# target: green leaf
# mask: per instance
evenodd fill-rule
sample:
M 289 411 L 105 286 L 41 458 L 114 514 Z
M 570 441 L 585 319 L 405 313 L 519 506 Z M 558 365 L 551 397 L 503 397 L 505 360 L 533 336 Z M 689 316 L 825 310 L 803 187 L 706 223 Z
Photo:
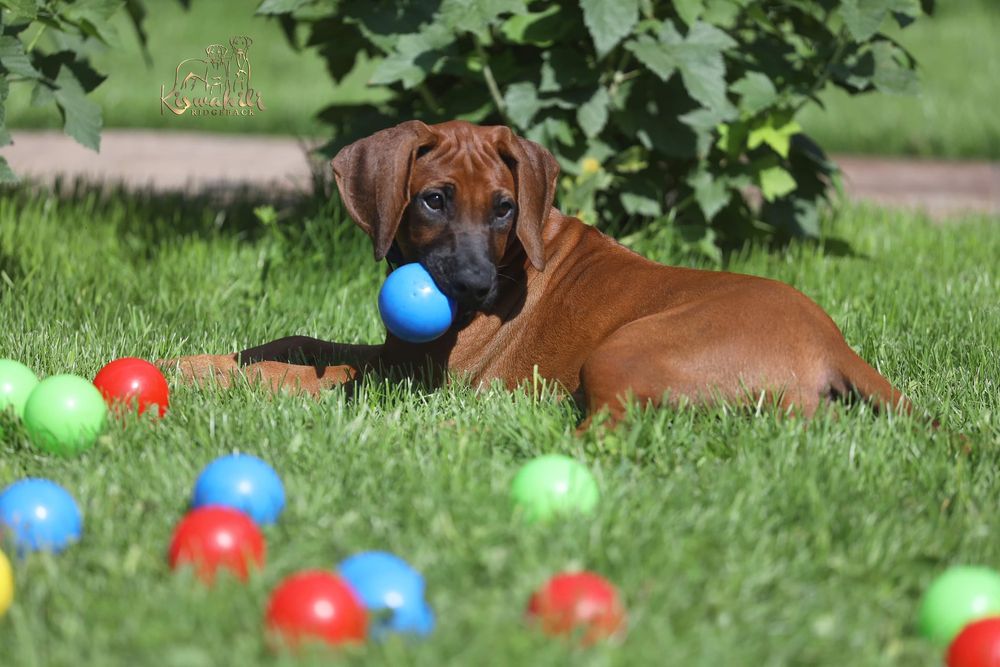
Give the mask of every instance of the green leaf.
M 648 35 L 642 35 L 625 44 L 625 48 L 633 53 L 639 61 L 645 65 L 664 82 L 668 81 L 677 69 L 678 62 L 674 53 L 654 38 Z
M 718 147 L 723 150 L 732 158 L 736 158 L 743 152 L 749 131 L 747 123 L 740 121 L 731 123 L 723 123 L 716 129 L 719 136 Z
M 620 198 L 623 207 L 628 214 L 650 217 L 657 217 L 663 214 L 662 200 L 664 196 L 648 178 L 641 177 L 629 179 L 622 184 Z
M 36 107 L 43 107 L 56 102 L 51 88 L 48 84 L 42 81 L 37 81 L 33 87 L 30 102 L 31 106 Z
M 14 18 L 24 18 L 30 20 L 35 20 L 38 10 L 38 4 L 36 0 L 3 0 L 0 4 L 10 10 Z
M 590 67 L 577 50 L 557 46 L 550 49 L 546 49 L 542 54 L 541 79 L 538 90 L 542 92 L 557 92 L 567 89 L 581 87 L 590 88 L 597 84 L 600 71 Z
M 620 41 L 630 34 L 639 17 L 639 0 L 580 0 L 580 6 L 583 12 L 583 19 L 594 43 L 598 58 L 602 58 L 617 45 Z
M 538 96 L 534 84 L 527 82 L 520 82 L 509 85 L 505 93 L 504 99 L 506 114 L 515 125 L 523 129 L 529 127 L 535 115 L 543 106 Z
M 674 0 L 673 5 L 679 17 L 685 24 L 689 26 L 695 23 L 704 9 L 704 4 L 703 0 Z
M 678 117 L 681 122 L 694 130 L 696 138 L 696 152 L 699 157 L 704 157 L 710 149 L 713 142 L 714 133 L 720 124 L 731 119 L 731 113 L 707 109 L 697 109 Z
M 843 0 L 841 8 L 841 15 L 853 40 L 860 42 L 866 41 L 879 32 L 881 26 L 896 0 Z
M 542 11 L 517 14 L 507 19 L 500 27 L 500 32 L 508 42 L 516 44 L 529 44 L 545 47 L 550 46 L 564 35 L 571 25 L 570 21 L 561 14 L 561 6 L 553 3 Z
M 819 201 L 798 197 L 789 197 L 772 202 L 765 202 L 761 209 L 760 214 L 764 221 L 778 229 L 792 236 L 798 237 L 819 238 L 820 234 L 819 221 L 820 216 Z
M 124 6 L 124 0 L 77 0 L 71 4 L 67 4 L 62 11 L 63 18 L 77 25 L 83 33 L 97 38 L 106 44 L 117 42 L 118 38 L 113 18 Z
M 735 111 L 726 96 L 725 65 L 722 53 L 736 46 L 736 42 L 725 33 L 712 26 L 702 22 L 695 23 L 685 38 L 679 34 L 671 21 L 665 20 L 656 41 L 644 34 L 625 46 L 664 81 L 668 80 L 675 70 L 679 70 L 689 95 L 704 107 L 730 115 Z
M 707 225 L 697 224 L 699 225 L 677 225 L 675 229 L 681 242 L 681 247 L 689 252 L 694 252 L 704 256 L 720 264 L 722 260 L 722 253 L 717 243 L 717 232 Z
M 577 121 L 586 136 L 590 138 L 599 134 L 604 128 L 607 122 L 609 114 L 608 108 L 610 97 L 606 89 L 602 86 L 597 89 L 592 97 L 578 108 L 577 115 Z
M 881 40 L 874 43 L 871 48 L 874 58 L 875 67 L 872 82 L 879 91 L 894 94 L 916 94 L 919 89 L 919 83 L 917 75 L 907 54 L 900 48 L 891 42 L 885 40 Z
M 764 74 L 760 72 L 749 72 L 731 86 L 731 90 L 741 96 L 739 107 L 745 113 L 753 115 L 773 105 L 778 98 L 777 92 L 771 80 Z
M 23 45 L 17 37 L 6 35 L 0 36 L 0 64 L 10 72 L 19 75 L 30 78 L 37 78 L 41 75 L 33 66 L 24 50 Z
M 791 137 L 802 130 L 801 126 L 794 120 L 786 121 L 778 115 L 771 115 L 765 124 L 750 131 L 747 140 L 747 148 L 752 150 L 764 144 L 769 145 L 781 158 L 788 158 Z
M 440 50 L 450 44 L 455 36 L 442 24 L 434 23 L 421 32 L 401 35 L 396 40 L 394 50 L 378 65 L 369 83 L 373 85 L 386 85 L 401 81 L 404 88 L 411 89 L 423 82 L 441 63 L 444 57 Z
M 545 146 L 551 150 L 555 148 L 556 144 L 561 144 L 567 146 L 573 146 L 575 142 L 572 129 L 567 121 L 549 116 L 534 126 L 525 130 L 524 136 L 529 139 Z
M 773 166 L 760 171 L 758 175 L 758 181 L 764 198 L 768 201 L 773 201 L 784 196 L 789 194 L 796 189 L 796 182 L 789 172 L 781 166 Z
M 258 7 L 255 13 L 259 15 L 268 15 L 289 14 L 310 3 L 312 0 L 264 0 Z
M 503 14 L 517 14 L 524 13 L 526 8 L 526 0 L 442 0 L 437 20 L 455 32 L 471 32 L 489 39 L 489 26 L 497 21 L 498 17 Z
M 102 121 L 101 107 L 87 97 L 85 92 L 69 67 L 62 67 L 55 81 L 57 87 L 53 93 L 64 119 L 64 132 L 83 145 L 97 151 L 99 150 Z
M 725 179 L 712 174 L 705 168 L 701 168 L 690 175 L 687 180 L 688 185 L 692 187 L 695 198 L 706 220 L 711 221 L 715 216 L 730 200 L 732 194 Z
M 8 163 L 4 157 L 0 155 L 0 183 L 9 184 L 14 184 L 18 182 L 18 178 L 10 168 Z

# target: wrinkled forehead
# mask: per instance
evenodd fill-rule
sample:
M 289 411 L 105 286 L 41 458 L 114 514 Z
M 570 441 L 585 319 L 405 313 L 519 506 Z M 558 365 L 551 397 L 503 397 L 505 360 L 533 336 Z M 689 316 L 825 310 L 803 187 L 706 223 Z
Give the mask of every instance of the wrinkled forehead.
M 410 182 L 411 192 L 415 193 L 426 187 L 448 183 L 454 184 L 459 195 L 464 191 L 490 191 L 504 188 L 513 194 L 515 186 L 513 175 L 509 167 L 498 153 L 496 133 L 490 128 L 463 125 L 451 126 L 433 126 L 438 140 L 432 148 L 420 153 L 413 166 Z

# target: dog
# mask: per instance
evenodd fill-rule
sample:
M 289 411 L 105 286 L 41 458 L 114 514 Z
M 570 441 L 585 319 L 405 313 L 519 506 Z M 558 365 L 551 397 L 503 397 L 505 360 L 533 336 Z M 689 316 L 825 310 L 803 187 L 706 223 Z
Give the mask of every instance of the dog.
M 232 56 L 233 65 L 230 71 L 230 90 L 238 96 L 245 93 L 251 86 L 251 71 L 248 53 L 252 40 L 246 35 L 231 38 Z
M 197 58 L 192 58 L 181 61 L 175 69 L 174 91 L 185 90 L 195 91 L 203 86 L 206 93 L 211 94 L 220 88 L 226 81 L 228 68 L 227 53 L 228 49 L 224 46 L 219 44 L 212 44 L 205 48 L 207 59 Z
M 411 120 L 345 146 L 331 163 L 346 212 L 372 240 L 375 261 L 421 262 L 443 292 L 458 302 L 456 322 L 441 338 L 422 344 L 406 343 L 389 333 L 381 346 L 332 343 L 302 336 L 287 337 L 234 354 L 188 356 L 162 362 L 167 368 L 179 368 L 185 380 L 198 383 L 212 376 L 225 385 L 238 375 L 273 387 L 316 393 L 331 387 L 356 383 L 365 373 L 399 370 L 412 376 L 427 368 L 433 384 L 444 382 L 450 373 L 467 377 L 477 387 L 500 379 L 510 390 L 538 376 L 554 382 L 571 394 L 586 415 L 579 429 L 587 429 L 598 414 L 609 427 L 623 419 L 629 400 L 653 406 L 772 403 L 783 412 L 812 416 L 825 402 L 858 397 L 879 410 L 913 411 L 908 399 L 853 351 L 832 319 L 806 295 L 781 282 L 753 276 L 660 265 L 639 255 L 598 230 L 553 208 L 559 166 L 550 152 L 503 126 L 478 126 L 459 120 L 432 125 Z

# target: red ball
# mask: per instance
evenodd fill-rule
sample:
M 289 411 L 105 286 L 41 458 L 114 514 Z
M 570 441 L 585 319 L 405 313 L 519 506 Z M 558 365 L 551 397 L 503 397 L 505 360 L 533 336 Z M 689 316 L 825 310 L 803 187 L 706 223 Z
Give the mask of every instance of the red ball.
M 283 580 L 272 593 L 266 614 L 266 624 L 273 640 L 277 639 L 294 648 L 303 640 L 314 639 L 321 640 L 329 644 L 336 644 L 364 641 L 367 629 L 367 615 L 363 604 L 346 581 L 329 571 L 319 570 L 307 570 L 292 575 Z
M 965 626 L 952 642 L 947 652 L 947 667 L 1000 667 L 1000 617 L 990 617 L 972 622 Z
M 104 366 L 95 377 L 93 383 L 101 392 L 108 404 L 113 407 L 137 401 L 139 414 L 143 413 L 150 405 L 157 405 L 160 418 L 164 415 L 169 403 L 169 391 L 166 379 L 157 367 L 148 361 L 131 357 L 125 357 L 113 361 Z
M 209 584 L 213 583 L 216 571 L 223 567 L 233 572 L 241 579 L 246 580 L 250 566 L 263 567 L 266 550 L 264 539 L 259 529 L 249 516 L 237 510 L 219 506 L 207 506 L 190 511 L 176 527 L 170 546 L 168 555 L 170 567 L 174 569 L 186 564 L 193 564 L 200 579 Z
M 616 635 L 624 626 L 625 612 L 616 588 L 601 576 L 591 572 L 561 573 L 554 576 L 530 598 L 527 613 L 539 621 L 544 632 L 550 635 L 568 635 L 580 630 L 585 644 Z

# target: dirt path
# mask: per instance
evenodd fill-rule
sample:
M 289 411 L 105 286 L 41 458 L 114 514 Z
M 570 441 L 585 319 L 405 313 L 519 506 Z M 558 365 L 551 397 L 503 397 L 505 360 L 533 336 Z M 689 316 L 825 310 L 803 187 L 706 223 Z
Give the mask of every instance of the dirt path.
M 45 181 L 60 175 L 103 181 L 120 181 L 132 186 L 167 190 L 186 189 L 193 191 L 238 185 L 284 190 L 307 190 L 311 185 L 310 168 L 305 155 L 309 142 L 292 138 L 133 130 L 106 130 L 102 136 L 102 151 L 97 155 L 57 131 L 14 131 L 14 144 L 0 150 L 19 176 Z M 1000 216 L 1000 163 L 893 159 L 835 155 L 845 174 L 845 185 L 849 198 L 924 210 L 938 220 L 949 220 L 964 212 L 981 212 Z

